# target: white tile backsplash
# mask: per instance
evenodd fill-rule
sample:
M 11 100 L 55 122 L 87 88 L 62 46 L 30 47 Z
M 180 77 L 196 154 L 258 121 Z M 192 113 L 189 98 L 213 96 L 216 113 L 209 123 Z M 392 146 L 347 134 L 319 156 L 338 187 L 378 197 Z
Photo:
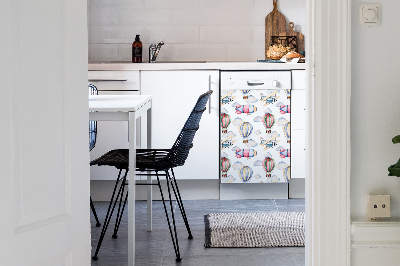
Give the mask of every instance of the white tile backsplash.
M 146 0 L 146 7 L 149 8 L 198 8 L 199 6 L 199 1 L 201 0 Z
M 180 9 L 173 9 L 173 25 L 179 25 L 183 26 L 192 25 L 226 25 L 226 9 L 218 8 L 214 9 L 210 8 L 196 8 L 198 9 L 190 8 L 184 8 Z
M 117 26 L 118 24 L 118 8 L 112 8 L 108 7 L 96 8 L 92 7 L 94 8 L 91 8 L 91 25 L 94 26 Z
M 118 44 L 91 44 L 91 61 L 94 62 L 103 62 L 114 61 L 118 61 Z
M 115 43 L 132 43 L 134 40 L 137 34 L 142 36 L 146 36 L 146 28 L 138 26 L 91 26 L 91 43 L 95 43 L 99 44 L 104 43 L 104 44 Z
M 252 26 L 239 26 L 235 27 L 221 26 L 201 26 L 200 29 L 200 43 L 214 43 L 218 44 L 235 43 L 241 44 L 242 43 L 248 43 L 252 42 L 251 36 L 252 34 Z
M 145 41 L 149 43 L 157 43 L 163 41 L 170 44 L 175 43 L 199 43 L 199 26 L 148 26 L 147 29 L 147 36 Z
M 148 62 L 148 46 L 152 43 L 165 42 L 158 57 L 157 61 L 252 61 L 264 58 L 265 20 L 266 15 L 273 10 L 272 0 L 264 0 L 88 0 L 88 19 L 89 61 L 93 62 L 110 61 L 131 61 L 131 46 L 136 34 L 140 34 L 143 45 L 143 62 Z M 305 34 L 305 0 L 283 0 L 278 2 L 278 10 L 285 15 L 288 23 L 292 21 L 295 25 L 295 30 Z
M 249 26 L 247 25 L 256 26 L 265 26 L 265 18 L 268 14 L 265 9 L 247 8 L 236 9 L 238 8 L 234 9 L 227 9 L 227 25 L 230 26 Z
M 264 43 L 260 44 L 249 44 L 245 45 L 235 44 L 228 44 L 227 47 L 227 61 L 255 61 L 259 59 L 265 59 L 265 47 Z
M 148 9 L 149 8 L 144 9 L 130 8 L 120 8 L 119 11 L 119 25 L 124 26 L 128 25 L 135 26 L 159 26 L 172 25 L 172 13 L 173 9 L 158 9 L 154 8 Z
M 176 61 L 227 61 L 226 52 L 226 44 L 174 44 L 173 47 L 173 60 Z

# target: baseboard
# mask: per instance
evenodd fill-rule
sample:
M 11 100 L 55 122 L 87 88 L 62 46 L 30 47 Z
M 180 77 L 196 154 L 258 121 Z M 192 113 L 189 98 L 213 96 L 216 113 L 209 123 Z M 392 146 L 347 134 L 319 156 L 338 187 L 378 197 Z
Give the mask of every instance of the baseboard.
M 288 199 L 288 183 L 268 184 L 220 184 L 218 180 L 177 180 L 182 198 L 187 200 L 218 199 L 225 200 L 248 199 Z M 115 184 L 115 180 L 91 180 L 91 196 L 94 201 L 109 201 Z M 292 179 L 289 185 L 289 198 L 304 198 L 304 179 Z M 136 200 L 147 200 L 147 186 L 139 185 L 136 188 Z M 158 186 L 152 186 L 153 192 L 153 200 L 161 200 Z M 166 180 L 160 180 L 164 191 L 166 191 Z M 147 182 L 146 181 L 136 181 L 143 184 Z
M 289 198 L 305 198 L 305 178 L 293 178 L 290 180 L 289 187 Z
M 220 184 L 220 199 L 223 200 L 251 199 L 288 199 L 288 183 L 273 183 L 275 184 L 268 183 L 256 184 L 252 183 L 246 184 L 232 184 Z

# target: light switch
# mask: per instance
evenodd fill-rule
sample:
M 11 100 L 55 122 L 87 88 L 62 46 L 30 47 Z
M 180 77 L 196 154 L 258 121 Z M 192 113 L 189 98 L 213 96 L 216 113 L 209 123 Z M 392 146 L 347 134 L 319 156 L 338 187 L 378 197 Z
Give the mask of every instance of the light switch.
M 359 5 L 359 25 L 364 26 L 378 26 L 380 25 L 381 15 L 381 4 L 377 3 L 362 3 L 360 4 Z

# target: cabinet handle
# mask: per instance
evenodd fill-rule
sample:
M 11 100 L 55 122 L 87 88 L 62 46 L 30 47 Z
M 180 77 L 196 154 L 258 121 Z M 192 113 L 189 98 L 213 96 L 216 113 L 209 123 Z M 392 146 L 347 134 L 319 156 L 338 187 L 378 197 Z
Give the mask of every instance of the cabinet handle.
M 209 114 L 211 114 L 211 94 L 209 97 Z M 211 91 L 211 75 L 209 75 L 209 91 Z
M 87 81 L 92 82 L 108 82 L 123 81 L 127 81 L 127 79 L 90 79 Z
M 251 82 L 247 81 L 247 85 L 250 86 L 259 86 L 264 85 L 264 82 Z

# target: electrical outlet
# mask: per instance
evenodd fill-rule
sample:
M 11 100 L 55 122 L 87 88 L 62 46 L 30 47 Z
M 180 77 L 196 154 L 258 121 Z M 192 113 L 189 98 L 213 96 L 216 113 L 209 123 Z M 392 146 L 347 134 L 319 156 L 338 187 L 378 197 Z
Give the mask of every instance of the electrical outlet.
M 368 197 L 368 214 L 370 219 L 372 219 L 384 217 L 391 217 L 390 204 L 390 195 L 379 195 L 369 194 Z

